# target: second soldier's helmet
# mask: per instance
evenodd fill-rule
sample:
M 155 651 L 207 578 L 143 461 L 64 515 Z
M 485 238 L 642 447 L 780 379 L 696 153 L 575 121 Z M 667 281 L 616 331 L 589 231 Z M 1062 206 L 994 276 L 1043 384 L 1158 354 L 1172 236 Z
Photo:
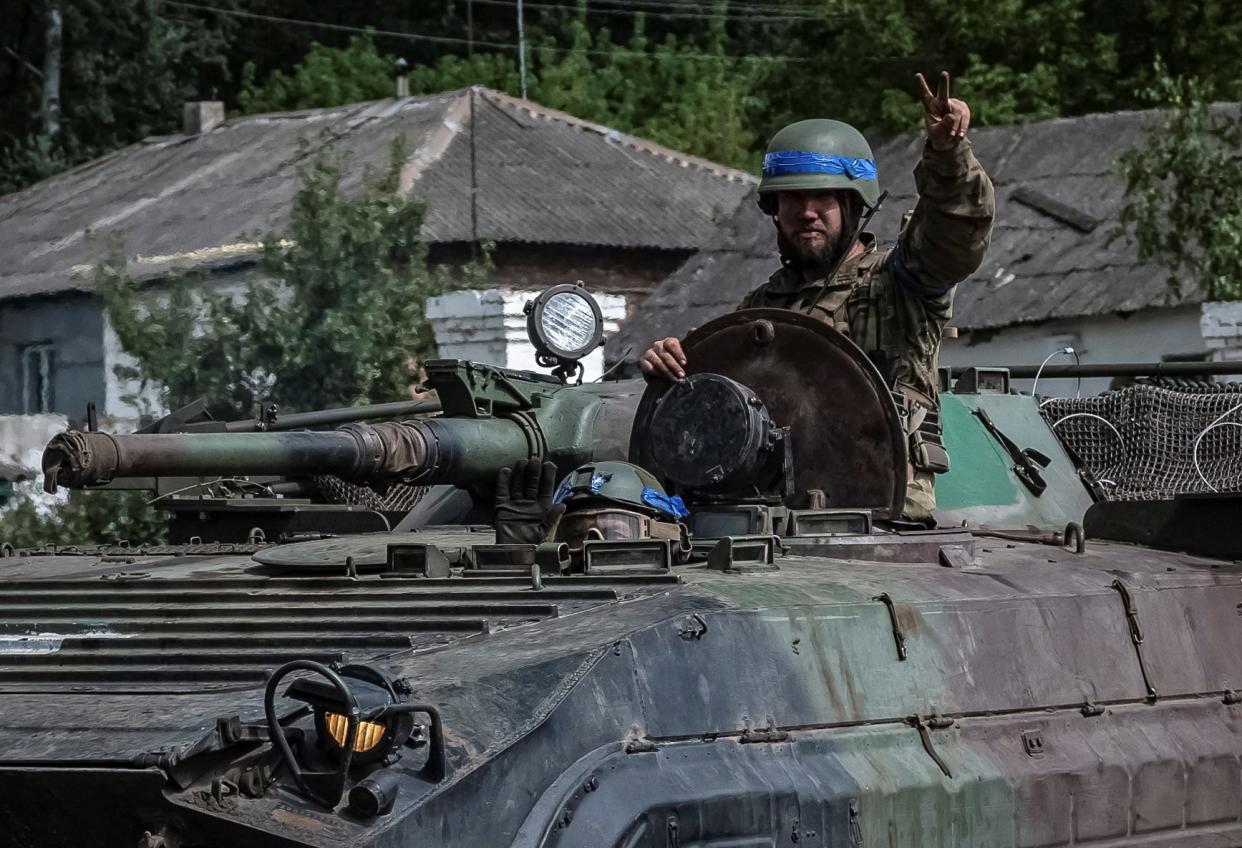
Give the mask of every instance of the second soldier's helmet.
M 553 501 L 565 504 L 566 509 L 557 526 L 556 538 L 578 551 L 588 539 L 613 540 L 656 538 L 678 539 L 682 536 L 678 521 L 689 513 L 680 497 L 668 495 L 657 479 L 639 466 L 619 461 L 603 461 L 580 466 L 563 479 L 556 491 Z
M 849 124 L 829 119 L 808 119 L 788 125 L 774 135 L 768 145 L 764 158 L 758 197 L 759 206 L 766 214 L 776 214 L 776 192 L 787 190 L 839 189 L 856 192 L 868 208 L 875 208 L 880 194 L 874 157 L 870 146 L 861 133 Z

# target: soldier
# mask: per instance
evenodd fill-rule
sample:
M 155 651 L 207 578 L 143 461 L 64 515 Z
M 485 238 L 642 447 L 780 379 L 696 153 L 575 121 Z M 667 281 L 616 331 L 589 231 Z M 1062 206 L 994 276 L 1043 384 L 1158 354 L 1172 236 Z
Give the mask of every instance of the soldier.
M 588 463 L 574 470 L 554 489 L 557 468 L 554 463 L 523 460 L 498 472 L 495 490 L 495 525 L 497 544 L 537 544 L 551 538 L 567 543 L 571 552 L 580 554 L 586 539 L 614 540 L 650 538 L 680 540 L 684 529 L 679 522 L 689 513 L 680 497 L 668 495 L 656 478 L 638 466 L 626 462 L 610 461 Z
M 768 144 L 759 191 L 759 207 L 774 218 L 783 267 L 743 300 L 739 308 L 773 307 L 797 310 L 827 322 L 858 344 L 905 401 L 903 410 L 913 442 L 904 518 L 931 526 L 935 504 L 932 473 L 947 469 L 947 459 L 919 441 L 918 428 L 927 411 L 938 408 L 937 359 L 942 330 L 950 317 L 954 286 L 979 268 L 987 248 L 995 209 L 993 188 L 966 139 L 971 113 L 965 102 L 950 97 L 948 72 L 943 72 L 934 95 L 922 74 L 917 74 L 928 141 L 914 173 L 920 201 L 904 223 L 895 247 L 879 250 L 874 235 L 863 231 L 864 211 L 873 212 L 881 200 L 873 154 L 865 138 L 854 128 L 837 120 L 802 120 L 779 131 Z M 639 363 L 645 377 L 672 380 L 684 379 L 685 355 L 677 338 L 667 338 L 654 343 Z

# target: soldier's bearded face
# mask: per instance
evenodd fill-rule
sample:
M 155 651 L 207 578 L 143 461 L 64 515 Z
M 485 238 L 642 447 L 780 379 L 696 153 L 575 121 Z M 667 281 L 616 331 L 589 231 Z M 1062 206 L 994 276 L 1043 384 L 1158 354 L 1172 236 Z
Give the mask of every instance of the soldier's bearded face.
M 780 232 L 794 259 L 807 266 L 828 267 L 834 263 L 845 245 L 846 237 L 844 224 L 848 206 L 842 192 L 835 190 L 817 190 L 813 191 L 781 191 L 777 193 L 777 221 Z

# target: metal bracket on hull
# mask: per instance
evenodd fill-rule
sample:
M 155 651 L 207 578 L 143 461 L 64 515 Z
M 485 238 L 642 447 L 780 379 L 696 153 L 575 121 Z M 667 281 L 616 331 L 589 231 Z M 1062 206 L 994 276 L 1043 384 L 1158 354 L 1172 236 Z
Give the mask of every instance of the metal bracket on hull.
M 897 614 L 893 600 L 888 593 L 882 593 L 872 599 L 884 604 L 888 613 L 896 646 L 898 661 L 905 661 L 908 655 L 904 635 Z
M 1159 695 L 1151 682 L 1145 661 L 1142 646 L 1144 638 L 1138 614 L 1130 588 L 1121 579 L 1115 579 L 1111 586 L 1121 595 L 1131 639 L 1134 647 L 1146 691 L 1146 697 L 1149 702 L 1155 702 Z
M 953 776 L 949 767 L 935 749 L 931 740 L 930 731 L 932 727 L 940 728 L 952 726 L 952 720 L 942 719 L 936 716 L 926 718 L 920 715 L 913 715 L 907 720 L 918 732 L 924 749 L 946 777 L 952 778 Z

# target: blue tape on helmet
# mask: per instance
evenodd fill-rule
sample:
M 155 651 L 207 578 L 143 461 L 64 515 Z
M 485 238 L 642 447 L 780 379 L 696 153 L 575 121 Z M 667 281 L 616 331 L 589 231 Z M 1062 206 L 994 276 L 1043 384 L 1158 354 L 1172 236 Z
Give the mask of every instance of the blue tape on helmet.
M 877 180 L 876 165 L 874 159 L 858 158 L 805 151 L 789 150 L 791 151 L 776 151 L 766 154 L 763 161 L 763 177 L 776 177 L 797 174 L 817 173 L 847 176 L 851 179 L 870 180 Z
M 680 497 L 675 495 L 670 496 L 651 487 L 644 487 L 641 495 L 643 502 L 674 518 L 681 518 L 689 515 L 689 511 Z
M 604 486 L 611 478 L 612 474 L 593 473 L 588 484 L 575 483 L 575 479 L 581 479 L 580 475 L 575 472 L 564 478 L 558 487 L 553 498 L 553 503 L 562 503 L 576 495 L 598 495 Z

